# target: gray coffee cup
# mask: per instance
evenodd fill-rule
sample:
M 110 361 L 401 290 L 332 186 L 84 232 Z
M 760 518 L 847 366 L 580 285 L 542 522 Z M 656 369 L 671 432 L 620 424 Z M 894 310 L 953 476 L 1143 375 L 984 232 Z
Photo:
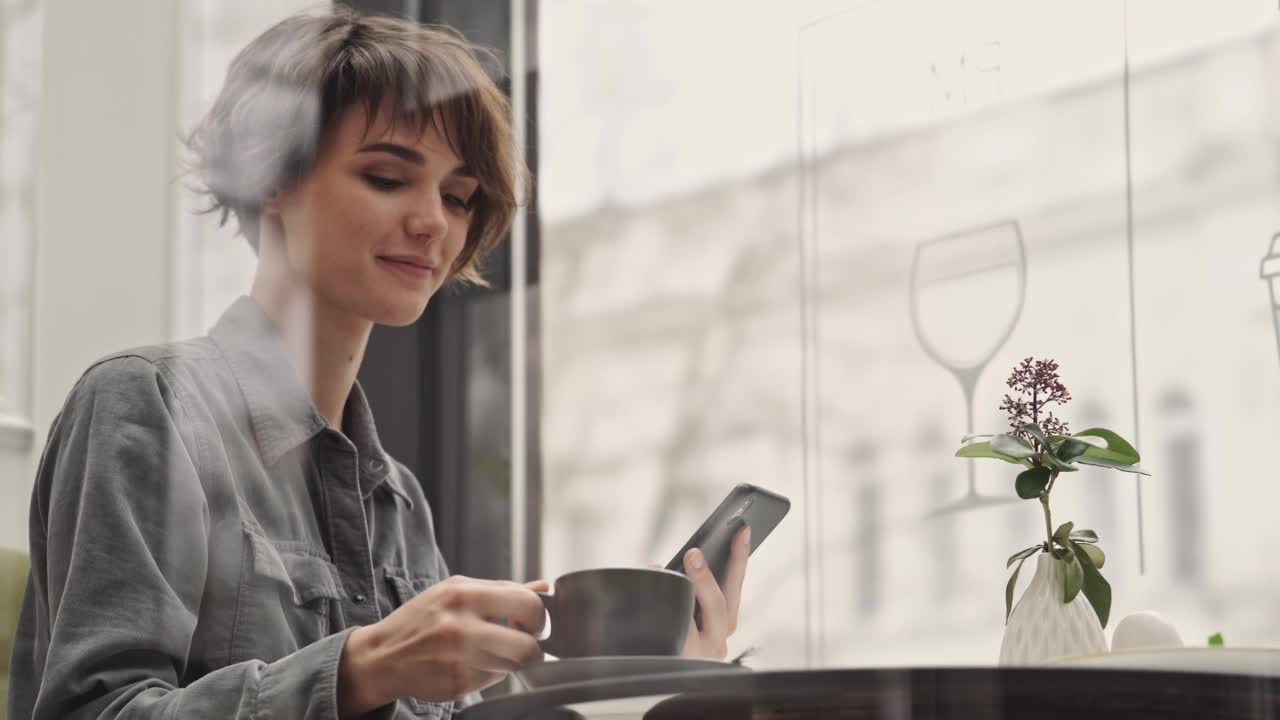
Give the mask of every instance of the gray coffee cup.
M 694 596 L 692 583 L 685 575 L 666 570 L 638 568 L 603 568 L 573 572 L 560 577 L 553 583 L 554 594 L 538 593 L 550 618 L 550 635 L 538 642 L 544 651 L 559 658 L 621 656 L 676 656 L 681 652 L 687 636 L 692 615 Z

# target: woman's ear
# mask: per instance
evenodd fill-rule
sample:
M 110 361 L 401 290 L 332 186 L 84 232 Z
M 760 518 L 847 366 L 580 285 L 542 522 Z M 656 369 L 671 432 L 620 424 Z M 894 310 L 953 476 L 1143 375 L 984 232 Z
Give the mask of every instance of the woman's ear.
M 259 215 L 265 216 L 278 216 L 280 212 L 280 195 L 279 191 L 274 191 L 264 199 L 260 207 Z
M 296 186 L 290 186 L 282 188 L 277 187 L 266 194 L 260 205 L 260 214 L 266 216 L 278 218 L 283 210 L 283 206 L 287 204 L 296 191 Z
M 274 191 L 260 204 L 257 214 L 258 236 L 258 245 L 262 244 L 264 238 L 279 237 L 283 231 L 282 204 L 283 200 L 281 192 Z

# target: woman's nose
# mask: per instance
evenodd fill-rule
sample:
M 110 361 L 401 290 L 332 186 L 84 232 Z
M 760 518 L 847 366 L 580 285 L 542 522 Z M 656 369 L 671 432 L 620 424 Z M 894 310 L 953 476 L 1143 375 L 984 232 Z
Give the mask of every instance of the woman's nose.
M 447 219 L 441 199 L 438 195 L 418 205 L 411 214 L 408 220 L 410 234 L 416 237 L 424 237 L 428 239 L 433 239 L 443 236 L 447 228 Z

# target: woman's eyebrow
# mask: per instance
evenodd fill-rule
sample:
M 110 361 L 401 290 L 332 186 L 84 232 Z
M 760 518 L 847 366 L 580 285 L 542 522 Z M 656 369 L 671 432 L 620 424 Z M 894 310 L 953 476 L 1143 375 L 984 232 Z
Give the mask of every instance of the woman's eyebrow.
M 384 152 L 416 165 L 425 165 L 425 160 L 422 154 L 406 146 L 395 143 L 385 142 L 377 142 L 361 148 L 357 153 L 378 152 Z
M 390 142 L 377 142 L 361 148 L 356 153 L 385 152 L 418 166 L 425 166 L 425 158 L 421 153 L 407 146 Z M 469 179 L 475 179 L 475 175 L 468 165 L 463 164 L 454 168 L 451 172 L 452 176 Z

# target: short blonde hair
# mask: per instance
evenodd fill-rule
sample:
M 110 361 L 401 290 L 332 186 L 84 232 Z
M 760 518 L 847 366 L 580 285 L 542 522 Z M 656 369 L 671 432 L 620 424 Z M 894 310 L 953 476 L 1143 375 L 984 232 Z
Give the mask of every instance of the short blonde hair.
M 450 278 L 486 286 L 477 264 L 499 245 L 509 228 L 519 200 L 516 196 L 517 174 L 527 177 L 525 165 L 514 155 L 509 103 L 481 63 L 487 61 L 498 68 L 492 54 L 474 47 L 453 29 L 394 18 L 363 16 L 338 6 L 328 15 L 293 15 L 263 32 L 235 56 L 217 100 L 186 140 L 194 169 L 222 225 L 234 214 L 240 231 L 257 251 L 259 220 L 263 203 L 273 194 L 296 186 L 312 169 L 323 144 L 346 110 L 363 103 L 370 123 L 389 102 L 396 112 L 392 122 L 414 122 L 420 133 L 434 127 L 478 180 L 466 244 L 450 270 Z

